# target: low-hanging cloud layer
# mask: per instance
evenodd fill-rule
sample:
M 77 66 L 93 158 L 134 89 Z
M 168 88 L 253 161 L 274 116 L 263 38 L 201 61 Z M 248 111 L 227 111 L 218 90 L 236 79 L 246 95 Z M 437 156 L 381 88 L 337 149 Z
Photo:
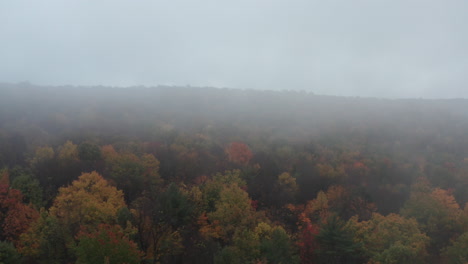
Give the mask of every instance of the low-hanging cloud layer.
M 446 98 L 468 96 L 468 1 L 404 0 L 338 0 L 322 1 L 300 0 L 196 0 L 156 0 L 82 0 L 74 1 L 52 0 L 31 1 L 21 0 L 8 0 L 0 2 L 0 82 L 13 82 L 28 81 L 39 84 L 107 85 L 120 86 L 145 85 L 182 85 L 261 89 L 293 89 L 308 90 L 318 94 L 356 96 Z

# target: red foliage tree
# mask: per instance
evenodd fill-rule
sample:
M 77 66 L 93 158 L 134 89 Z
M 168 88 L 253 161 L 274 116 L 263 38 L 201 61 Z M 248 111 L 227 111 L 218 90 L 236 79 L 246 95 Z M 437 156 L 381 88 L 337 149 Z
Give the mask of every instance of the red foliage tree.
M 225 151 L 228 156 L 228 160 L 231 162 L 236 163 L 242 165 L 247 165 L 253 156 L 253 155 L 250 149 L 245 143 L 239 142 L 232 142 L 226 149 L 226 151 Z
M 19 240 L 19 236 L 28 229 L 31 223 L 37 219 L 39 215 L 37 211 L 29 206 L 22 203 L 23 199 L 23 196 L 19 190 L 14 189 L 10 189 L 8 185 L 1 184 L 0 187 L 0 240 L 7 240 L 16 244 Z
M 301 226 L 299 236 L 299 240 L 298 245 L 300 253 L 301 263 L 306 264 L 311 264 L 316 263 L 315 258 L 317 248 L 318 250 L 318 245 L 315 238 L 319 232 L 319 228 L 315 225 L 311 223 L 310 219 L 305 216 L 305 214 L 302 214 L 298 217 L 300 218 Z

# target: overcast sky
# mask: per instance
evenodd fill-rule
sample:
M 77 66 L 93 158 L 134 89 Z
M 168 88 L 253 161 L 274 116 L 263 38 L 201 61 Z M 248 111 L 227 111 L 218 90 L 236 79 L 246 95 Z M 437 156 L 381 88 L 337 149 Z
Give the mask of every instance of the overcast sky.
M 1 0 L 0 5 L 0 82 L 14 82 L 27 81 L 37 84 L 110 85 L 114 86 L 153 85 L 180 85 L 224 87 L 250 89 L 293 89 L 308 90 L 317 94 L 390 97 L 423 97 L 427 98 L 468 97 L 468 0 L 434 0 L 281 0 L 185 0 L 69 0 Z

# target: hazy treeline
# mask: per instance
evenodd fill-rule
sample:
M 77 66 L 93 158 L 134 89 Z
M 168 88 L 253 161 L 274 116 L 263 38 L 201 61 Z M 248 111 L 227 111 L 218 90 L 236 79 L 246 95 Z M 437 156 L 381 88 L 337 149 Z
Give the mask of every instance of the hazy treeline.
M 0 84 L 0 222 L 2 226 L 0 252 L 18 263 L 225 263 L 428 263 L 462 263 L 467 260 L 468 227 L 468 100 L 381 99 L 322 96 L 300 91 L 269 91 L 182 87 L 46 87 L 27 84 Z M 94 251 L 96 245 L 100 245 L 106 250 Z

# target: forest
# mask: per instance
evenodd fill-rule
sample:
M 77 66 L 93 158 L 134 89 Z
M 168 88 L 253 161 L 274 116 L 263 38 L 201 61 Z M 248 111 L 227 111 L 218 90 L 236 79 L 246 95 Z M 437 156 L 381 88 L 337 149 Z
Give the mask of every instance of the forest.
M 390 99 L 326 96 L 295 90 L 268 91 L 186 86 L 128 87 L 39 86 L 26 83 L 0 83 L 0 263 L 162 263 L 227 263 L 278 264 L 301 263 L 307 264 L 362 263 L 468 263 L 468 99 Z

